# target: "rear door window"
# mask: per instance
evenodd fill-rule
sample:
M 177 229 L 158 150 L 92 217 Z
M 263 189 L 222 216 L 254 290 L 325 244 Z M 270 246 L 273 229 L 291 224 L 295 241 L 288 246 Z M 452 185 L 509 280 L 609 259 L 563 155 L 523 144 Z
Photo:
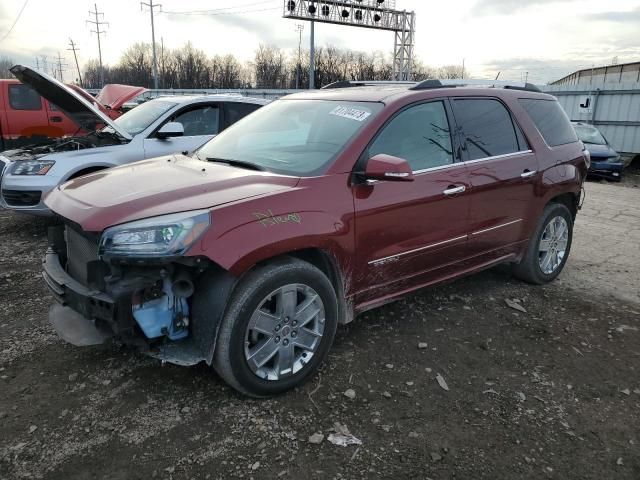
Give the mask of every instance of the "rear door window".
M 553 100 L 535 99 L 519 99 L 520 104 L 527 112 L 535 124 L 548 146 L 553 147 L 573 143 L 578 141 L 578 137 L 565 112 L 557 101 Z
M 453 99 L 453 104 L 456 121 L 461 129 L 467 153 L 467 160 L 475 160 L 514 153 L 521 151 L 518 139 L 517 127 L 513 123 L 511 115 L 507 109 L 499 100 L 488 99 Z
M 42 102 L 39 94 L 29 86 L 21 84 L 16 84 L 12 85 L 9 85 L 9 103 L 12 109 L 17 110 L 23 110 L 36 111 L 42 109 Z
M 224 102 L 225 118 L 225 128 L 232 125 L 243 118 L 256 110 L 261 107 L 261 105 L 248 103 L 236 102 Z
M 385 154 L 395 156 L 407 160 L 414 172 L 447 165 L 454 163 L 450 130 L 446 112 L 443 102 L 437 101 L 411 107 L 401 112 L 388 123 L 374 141 L 369 149 L 369 158 L 379 154 Z
M 214 135 L 219 132 L 219 122 L 220 110 L 217 105 L 204 105 L 178 114 L 172 121 L 181 123 L 184 128 L 184 136 L 199 136 Z

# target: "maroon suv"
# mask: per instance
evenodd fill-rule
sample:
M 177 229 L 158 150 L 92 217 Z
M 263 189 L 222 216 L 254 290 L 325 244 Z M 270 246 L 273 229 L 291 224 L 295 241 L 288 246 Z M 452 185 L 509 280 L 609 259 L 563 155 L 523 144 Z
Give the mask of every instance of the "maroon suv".
M 338 325 L 348 323 L 360 312 L 385 304 L 414 290 L 509 262 L 518 278 L 538 285 L 555 279 L 567 261 L 589 157 L 557 101 L 528 85 L 451 86 L 435 80 L 411 85 L 339 83 L 325 90 L 288 96 L 243 119 L 192 154 L 158 158 L 103 171 L 65 183 L 47 197 L 46 203 L 64 222 L 50 232 L 51 247 L 44 260 L 44 277 L 60 305 L 53 306 L 50 317 L 60 336 L 77 345 L 97 344 L 113 336 L 160 359 L 186 366 L 206 361 L 234 388 L 251 396 L 264 396 L 288 390 L 308 378 L 326 357 Z

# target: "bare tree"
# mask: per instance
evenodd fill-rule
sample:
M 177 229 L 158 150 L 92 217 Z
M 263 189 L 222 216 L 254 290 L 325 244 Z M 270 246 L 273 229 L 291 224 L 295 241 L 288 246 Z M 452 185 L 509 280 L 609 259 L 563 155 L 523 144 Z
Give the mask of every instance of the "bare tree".
M 464 78 L 464 71 L 462 66 L 456 65 L 448 65 L 442 67 L 438 69 L 438 77 L 444 79 L 459 79 Z
M 297 50 L 288 54 L 274 46 L 260 45 L 252 62 L 241 63 L 233 54 L 210 56 L 188 43 L 178 49 L 164 49 L 161 58 L 160 84 L 165 88 L 203 89 L 208 88 L 295 88 L 298 60 Z M 316 85 L 323 86 L 340 80 L 392 80 L 393 68 L 390 57 L 382 52 L 358 52 L 329 45 L 317 49 L 315 79 Z M 125 50 L 116 66 L 104 66 L 105 80 L 110 83 L 123 83 L 150 87 L 152 83 L 152 56 L 150 44 L 137 43 Z M 462 78 L 462 67 L 450 65 L 436 69 L 424 65 L 417 59 L 414 65 L 414 77 L 417 81 L 433 78 Z M 98 62 L 90 61 L 85 66 L 86 87 L 97 88 L 100 84 Z M 303 87 L 309 84 L 308 69 L 302 68 L 300 83 Z M 302 64 L 309 64 L 309 50 L 302 51 Z
M 5 79 L 14 78 L 10 71 L 9 72 L 9 68 L 13 66 L 14 64 L 13 60 L 8 57 L 0 57 L 0 79 Z
M 285 85 L 287 73 L 285 67 L 285 58 L 283 53 L 278 47 L 272 46 L 266 46 L 261 44 L 255 54 L 254 64 L 256 83 L 257 88 L 281 88 Z

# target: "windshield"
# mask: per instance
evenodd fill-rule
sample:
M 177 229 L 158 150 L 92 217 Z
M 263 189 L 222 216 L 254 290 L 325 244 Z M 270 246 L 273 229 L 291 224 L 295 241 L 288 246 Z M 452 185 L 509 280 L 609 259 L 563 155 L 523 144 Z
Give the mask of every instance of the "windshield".
M 280 100 L 260 109 L 234 125 L 203 146 L 197 153 L 199 158 L 214 161 L 240 161 L 274 173 L 299 176 L 311 176 L 321 174 L 344 148 L 348 141 L 382 109 L 383 105 L 379 103 L 314 100 Z
M 579 139 L 586 144 L 607 145 L 607 142 L 598 129 L 594 127 L 586 125 L 574 125 L 574 127 Z
M 117 126 L 128 133 L 132 136 L 139 134 L 147 128 L 159 118 L 163 114 L 177 104 L 177 103 L 163 100 L 153 100 L 142 104 L 125 113 L 114 121 Z M 106 126 L 105 131 L 113 130 Z

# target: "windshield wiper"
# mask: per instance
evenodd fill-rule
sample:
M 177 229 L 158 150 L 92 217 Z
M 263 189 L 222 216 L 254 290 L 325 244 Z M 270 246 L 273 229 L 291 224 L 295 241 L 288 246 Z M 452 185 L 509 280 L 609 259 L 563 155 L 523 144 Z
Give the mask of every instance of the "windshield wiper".
M 260 171 L 265 171 L 265 168 L 259 165 L 253 163 L 240 160 L 229 159 L 225 159 L 208 157 L 205 159 L 209 162 L 225 163 L 231 166 L 253 170 Z

